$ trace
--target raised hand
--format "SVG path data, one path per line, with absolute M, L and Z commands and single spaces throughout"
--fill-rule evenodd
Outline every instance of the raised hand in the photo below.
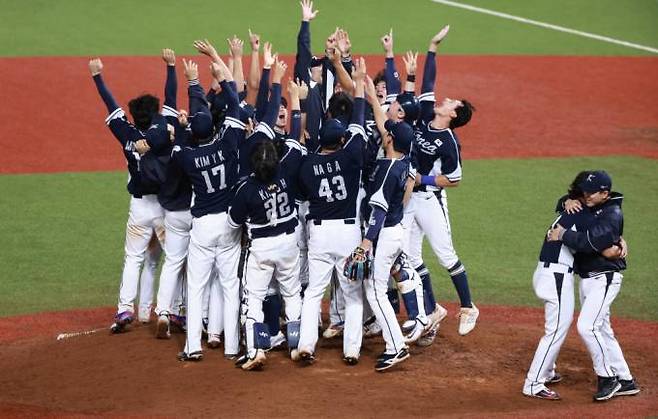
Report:
M 236 59 L 241 58 L 243 54 L 243 50 L 244 42 L 235 35 L 234 34 L 233 38 L 227 39 L 231 55 L 234 59 Z
M 386 54 L 386 57 L 390 58 L 393 57 L 393 32 L 392 27 L 388 33 L 382 36 L 381 41 L 381 42 Z
M 336 32 L 336 47 L 340 52 L 342 56 L 346 57 L 350 55 L 351 51 L 351 43 L 348 32 L 341 29 Z
M 277 60 L 276 58 L 272 75 L 272 83 L 278 83 L 280 84 L 283 77 L 284 76 L 287 69 L 287 65 L 285 62 Z
M 147 142 L 146 139 L 141 139 L 135 142 L 135 150 L 141 155 L 143 155 L 150 150 L 150 147 Z
M 249 30 L 249 39 L 252 52 L 255 51 L 259 51 L 260 47 L 260 35 L 253 33 L 252 32 L 250 28 Z
M 365 80 L 365 88 L 366 98 L 370 104 L 371 103 L 374 106 L 380 106 L 378 100 L 374 83 L 373 79 L 368 75 L 366 75 Z
M 288 93 L 291 98 L 295 98 L 299 99 L 300 87 L 295 81 L 291 80 L 288 81 L 287 89 Z
M 271 43 L 267 42 L 266 41 L 264 45 L 263 60 L 263 68 L 268 69 L 270 69 L 275 62 L 276 58 L 276 56 L 272 54 L 272 47 Z
M 198 67 L 196 63 L 190 60 L 188 61 L 184 59 L 183 58 L 184 69 L 184 73 L 188 81 L 198 79 Z
M 301 80 L 301 81 L 299 84 L 299 94 L 300 100 L 304 100 L 308 97 L 308 93 L 309 89 L 307 83 L 306 85 L 305 81 Z
M 211 58 L 218 56 L 217 52 L 214 46 L 206 39 L 204 40 L 197 40 L 193 42 L 194 47 L 198 50 L 199 53 L 206 55 Z
M 211 74 L 216 81 L 217 79 L 217 82 L 221 82 L 225 80 L 226 78 L 222 67 L 216 63 L 214 63 L 214 62 L 210 64 L 210 70 Z
M 88 65 L 92 76 L 95 76 L 101 74 L 103 69 L 103 65 L 101 59 L 99 58 L 95 58 L 90 60 Z
M 414 75 L 416 74 L 418 53 L 417 52 L 415 53 L 411 51 L 408 51 L 403 58 L 407 75 Z
M 326 41 L 325 42 L 325 53 L 329 53 L 327 52 L 332 51 L 336 48 L 336 39 L 337 33 L 341 29 L 337 27 L 335 31 L 327 37 Z
M 430 41 L 434 44 L 439 44 L 447 35 L 449 31 L 450 27 L 449 25 L 445 25 Z
M 364 82 L 367 72 L 365 58 L 360 58 L 354 61 L 354 69 L 352 73 L 352 79 L 356 82 Z
M 308 22 L 312 20 L 316 17 L 319 12 L 318 10 L 313 10 L 313 2 L 309 0 L 301 0 L 300 4 L 302 8 L 302 21 Z
M 162 57 L 165 62 L 168 66 L 175 66 L 175 63 L 176 59 L 174 51 L 171 49 L 163 49 L 162 52 Z

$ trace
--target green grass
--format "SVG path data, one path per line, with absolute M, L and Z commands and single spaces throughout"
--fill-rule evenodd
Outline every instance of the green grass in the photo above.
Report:
M 235 34 L 245 37 L 250 28 L 272 42 L 280 53 L 294 53 L 300 18 L 298 1 L 216 1 L 190 0 L 182 3 L 169 0 L 160 0 L 95 2 L 86 0 L 31 1 L 0 0 L 4 23 L 0 28 L 0 56 L 143 55 L 157 55 L 162 47 L 171 47 L 181 54 L 192 54 L 191 41 L 207 36 L 223 47 L 225 37 Z M 337 25 L 350 31 L 356 53 L 381 53 L 379 37 L 390 28 L 394 27 L 397 52 L 411 49 L 423 51 L 432 35 L 446 23 L 452 24 L 452 32 L 442 49 L 443 53 L 483 54 L 645 55 L 649 53 L 524 24 L 423 0 L 398 1 L 390 0 L 364 1 L 338 0 L 330 1 L 318 0 L 314 3 L 321 13 L 312 24 L 313 48 L 316 53 L 323 51 L 323 39 Z M 652 0 L 634 0 L 623 2 L 612 0 L 468 0 L 469 4 L 658 48 L 658 3 Z
M 578 171 L 589 168 L 605 168 L 613 175 L 614 189 L 624 192 L 625 237 L 629 243 L 630 253 L 622 291 L 613 308 L 615 314 L 640 319 L 658 320 L 658 262 L 655 256 L 658 216 L 655 210 L 658 206 L 658 161 L 628 157 L 521 160 L 482 160 L 465 162 L 463 185 L 448 192 L 455 247 L 468 270 L 474 301 L 481 304 L 540 305 L 533 293 L 531 281 L 543 235 L 554 218 L 553 205 Z M 0 234 L 3 238 L 3 249 L 0 256 L 0 316 L 63 309 L 114 305 L 116 301 L 123 259 L 123 244 L 129 197 L 125 189 L 125 172 L 39 175 L 0 175 L 0 190 L 2 195 Z M 456 294 L 447 274 L 437 263 L 435 258 L 427 248 L 424 259 L 431 268 L 439 300 L 456 300 Z

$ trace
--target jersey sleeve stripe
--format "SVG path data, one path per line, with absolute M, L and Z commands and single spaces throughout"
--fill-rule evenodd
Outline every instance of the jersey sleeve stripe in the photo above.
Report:
M 178 111 L 175 109 L 166 105 L 164 105 L 162 111 L 162 115 L 166 117 L 170 116 L 173 117 L 178 117 Z
M 227 116 L 224 121 L 224 125 L 230 128 L 242 129 L 243 130 L 245 129 L 246 125 L 238 119 L 231 117 Z
M 260 123 L 259 123 L 255 130 L 255 132 L 261 132 L 265 134 L 268 138 L 273 140 L 275 138 L 275 134 L 271 127 L 270 127 L 266 124 L 262 122 Z
M 419 101 L 426 101 L 435 102 L 436 100 L 433 92 L 428 92 L 419 95 L 418 98 Z
M 361 134 L 362 138 L 362 140 L 366 141 L 367 135 L 365 130 L 361 125 L 355 124 L 350 124 L 347 129 L 348 131 L 352 133 L 353 136 L 357 134 Z
M 116 119 L 120 119 L 125 117 L 125 113 L 122 108 L 118 108 L 112 112 L 105 120 L 105 122 L 108 126 L 112 120 Z

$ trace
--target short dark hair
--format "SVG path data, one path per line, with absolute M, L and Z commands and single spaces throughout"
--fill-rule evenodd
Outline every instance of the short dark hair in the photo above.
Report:
M 329 119 L 330 118 L 338 119 L 344 116 L 348 121 L 351 117 L 353 105 L 353 101 L 350 95 L 344 92 L 340 92 L 333 95 L 329 101 L 327 111 Z
M 462 105 L 455 109 L 456 117 L 451 119 L 449 127 L 453 129 L 466 125 L 470 121 L 472 114 L 476 109 L 470 102 L 465 99 L 461 99 Z
M 255 178 L 264 183 L 271 182 L 277 173 L 279 162 L 279 158 L 276 145 L 270 140 L 258 142 L 251 155 L 250 158 Z
M 286 108 L 288 108 L 288 103 L 286 98 L 282 96 L 281 99 L 281 103 L 280 101 L 281 106 L 282 106 Z
M 385 69 L 382 69 L 376 74 L 373 80 L 373 84 L 376 86 L 377 84 L 381 82 L 385 82 Z
M 153 117 L 158 114 L 160 107 L 160 103 L 158 98 L 149 94 L 144 94 L 132 99 L 129 103 L 129 111 L 137 128 L 141 130 L 145 130 L 149 128 Z
M 588 170 L 586 171 L 582 171 L 578 173 L 570 185 L 568 191 L 568 199 L 579 199 L 583 197 L 584 193 L 580 186 L 587 178 L 592 172 Z

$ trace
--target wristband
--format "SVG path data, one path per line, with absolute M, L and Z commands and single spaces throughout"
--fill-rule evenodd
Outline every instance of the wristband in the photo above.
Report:
M 435 177 L 430 175 L 425 175 L 421 176 L 421 185 L 434 186 L 436 186 L 435 179 Z
M 416 80 L 416 79 L 415 75 L 407 75 L 406 81 L 407 80 L 409 82 L 415 82 Z

